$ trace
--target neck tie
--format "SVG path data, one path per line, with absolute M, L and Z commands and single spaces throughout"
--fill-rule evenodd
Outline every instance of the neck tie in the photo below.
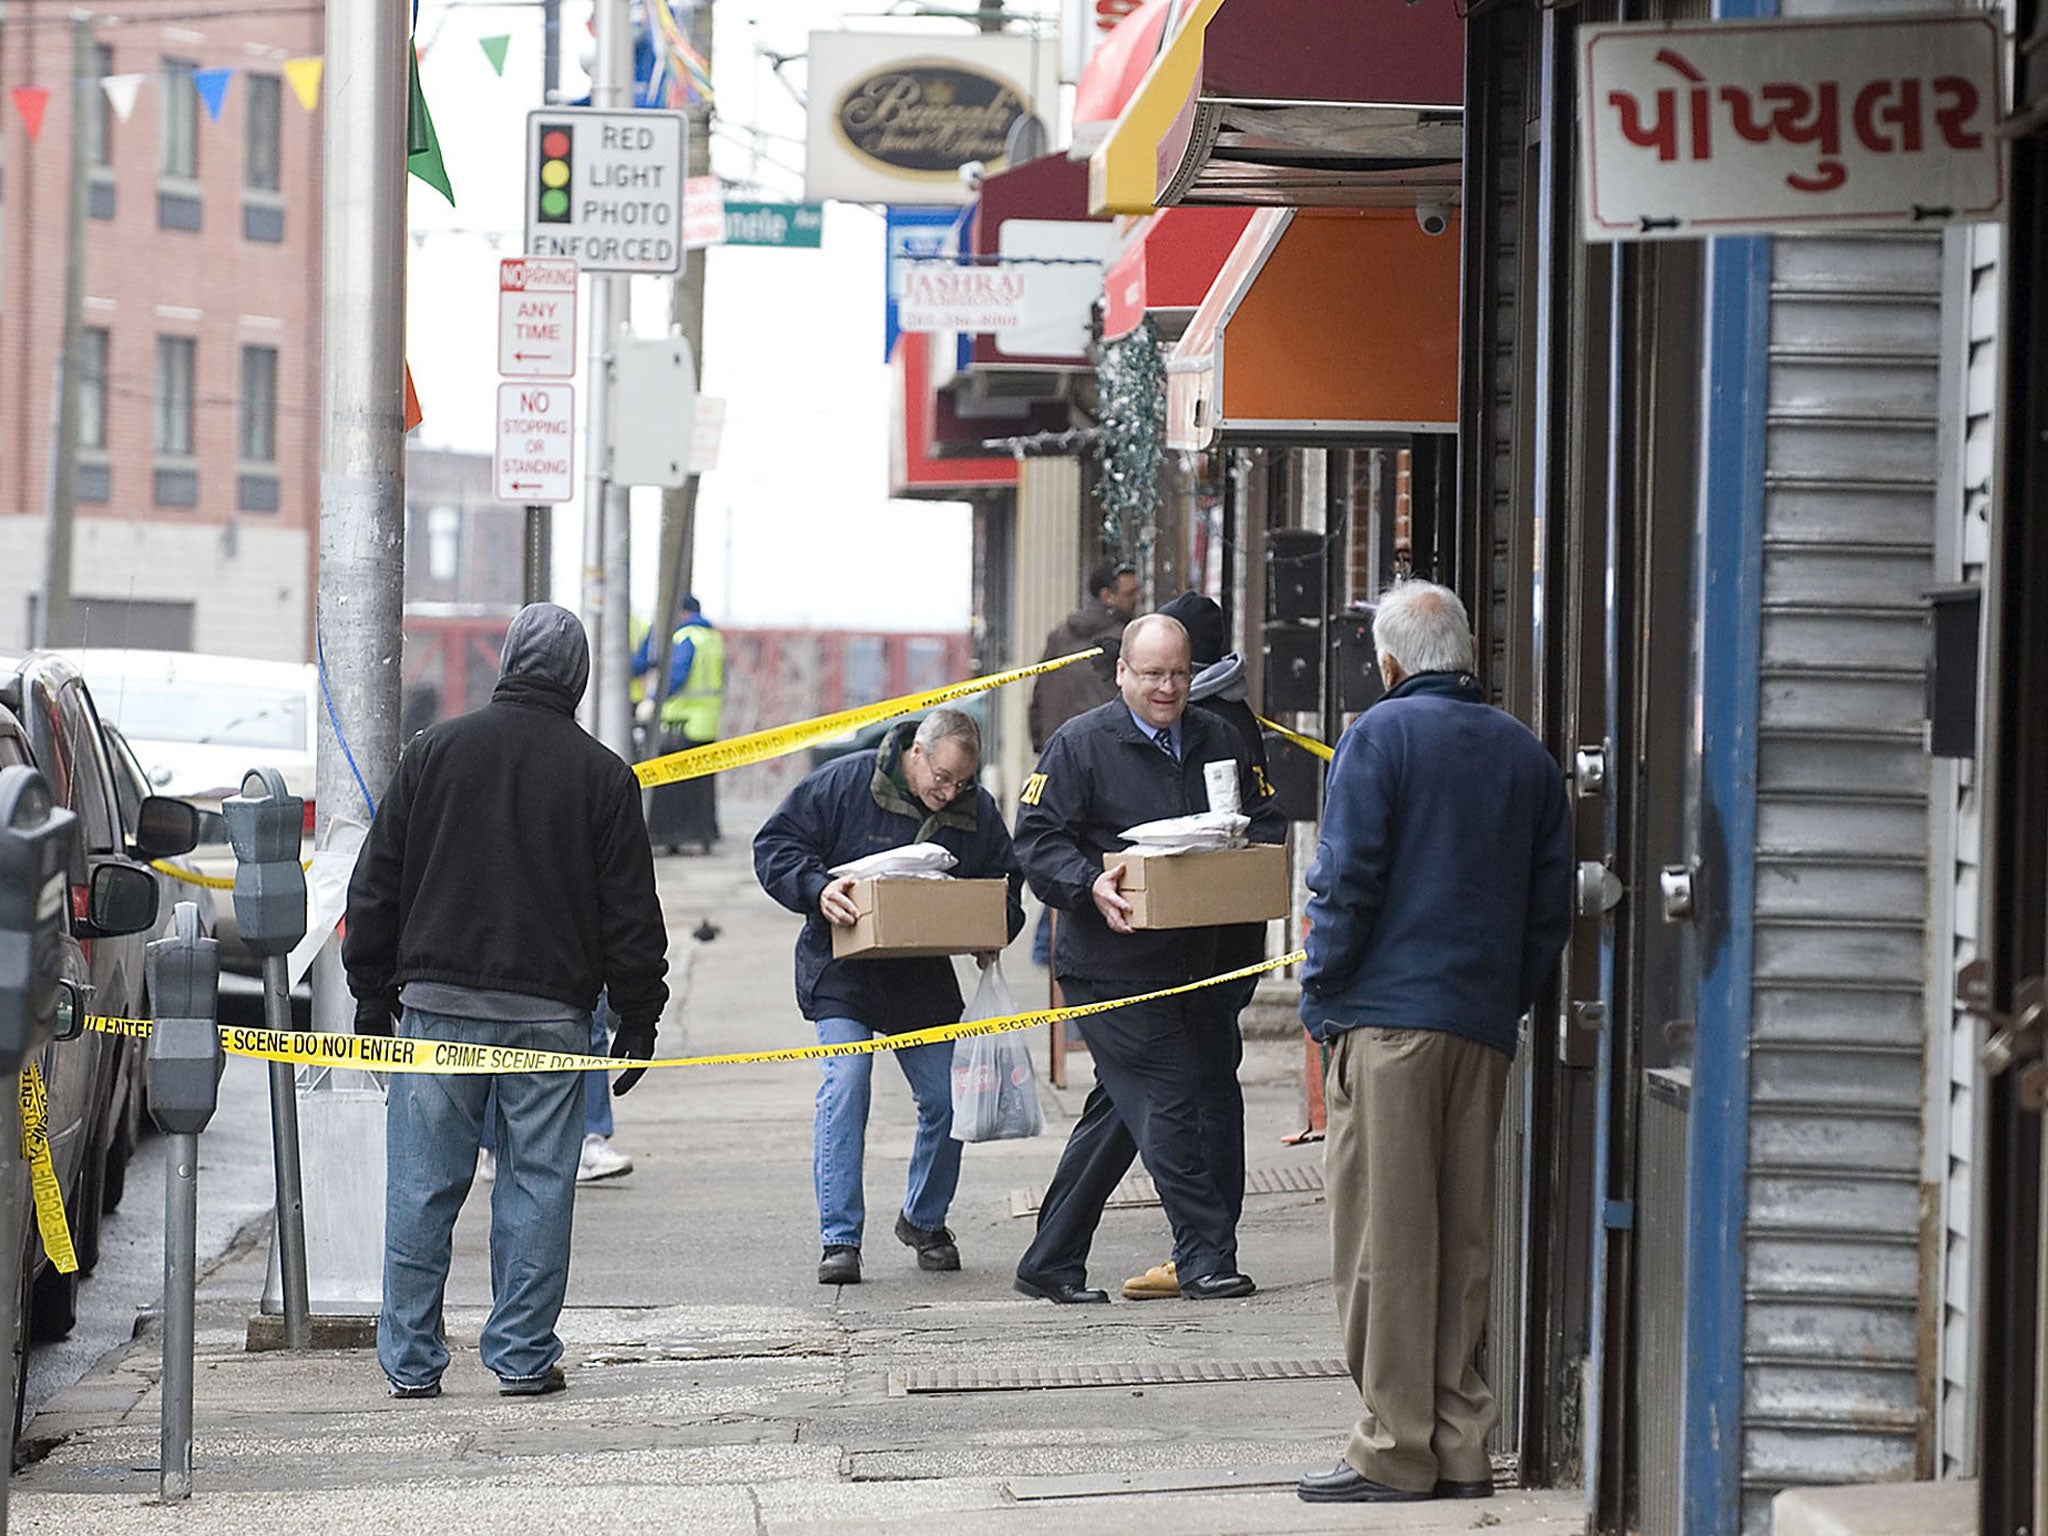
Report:
M 1179 757 L 1176 752 L 1170 727 L 1163 727 L 1157 731 L 1154 738 L 1157 744 L 1166 755 L 1177 762 Z

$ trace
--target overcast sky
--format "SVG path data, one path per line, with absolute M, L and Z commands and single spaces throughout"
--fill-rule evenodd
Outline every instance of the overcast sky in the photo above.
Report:
M 858 204 L 827 204 L 823 250 L 714 249 L 709 255 L 703 389 L 729 401 L 719 468 L 701 482 L 694 588 L 716 623 L 877 629 L 964 629 L 969 621 L 972 534 L 965 505 L 889 501 L 887 493 L 888 372 L 881 355 L 883 276 L 881 213 Z M 427 418 L 414 437 L 421 445 L 490 452 L 496 380 L 497 261 L 522 253 L 524 114 L 541 104 L 541 10 L 536 3 L 421 0 L 417 36 L 427 50 L 420 69 L 459 206 L 452 209 L 416 179 L 411 183 L 408 354 Z M 728 180 L 760 184 L 733 196 L 802 200 L 804 64 L 799 56 L 777 77 L 766 55 L 803 55 L 811 29 L 923 30 L 961 36 L 965 26 L 882 16 L 886 0 L 716 0 L 714 170 Z M 635 492 L 634 611 L 653 608 L 659 492 Z M 572 99 L 586 91 L 588 0 L 563 0 L 563 88 Z M 581 515 L 573 503 L 557 515 L 554 597 L 576 607 Z M 644 336 L 666 330 L 666 281 L 635 280 L 635 328 Z M 511 35 L 502 81 L 494 75 L 479 38 Z M 581 488 L 584 379 L 578 376 L 577 484 Z

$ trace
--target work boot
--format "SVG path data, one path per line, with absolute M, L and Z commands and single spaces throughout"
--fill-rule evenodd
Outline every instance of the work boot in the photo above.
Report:
M 1176 1262 L 1170 1260 L 1146 1270 L 1144 1274 L 1126 1279 L 1121 1292 L 1126 1299 L 1137 1300 L 1177 1298 L 1180 1294 Z
M 895 1234 L 900 1241 L 916 1250 L 919 1269 L 931 1272 L 951 1272 L 960 1270 L 960 1258 L 953 1236 L 948 1228 L 924 1229 L 912 1224 L 906 1215 L 899 1214 L 894 1227 Z
M 818 1270 L 818 1282 L 823 1285 L 859 1284 L 861 1280 L 860 1248 L 854 1246 L 842 1245 L 829 1245 L 824 1248 Z

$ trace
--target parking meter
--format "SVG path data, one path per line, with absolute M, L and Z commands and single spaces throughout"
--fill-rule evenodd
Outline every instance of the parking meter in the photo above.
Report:
M 0 767 L 0 1072 L 15 1073 L 52 1037 L 63 984 L 63 939 L 69 908 L 67 860 L 75 815 L 55 804 L 41 773 L 25 765 Z
M 299 856 L 304 810 L 304 800 L 288 793 L 280 771 L 267 767 L 250 770 L 242 782 L 242 795 L 222 800 L 221 809 L 237 861 L 233 899 L 239 936 L 252 952 L 263 957 L 288 955 L 304 935 L 306 922 L 306 884 Z
M 216 1021 L 219 971 L 217 940 L 201 935 L 197 906 L 183 901 L 175 909 L 171 935 L 148 944 L 145 965 L 154 1016 L 145 1062 L 149 1109 L 160 1130 L 170 1135 L 203 1131 L 217 1106 L 217 1089 L 225 1058 Z

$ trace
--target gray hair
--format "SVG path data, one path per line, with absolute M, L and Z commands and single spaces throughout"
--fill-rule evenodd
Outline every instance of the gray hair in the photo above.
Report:
M 1138 641 L 1154 629 L 1165 627 L 1179 636 L 1184 645 L 1189 644 L 1185 626 L 1172 616 L 1164 613 L 1150 613 L 1134 619 L 1123 628 L 1119 651 L 1119 660 L 1128 661 L 1132 651 Z
M 1398 582 L 1377 603 L 1372 629 L 1375 649 L 1381 658 L 1392 658 L 1407 675 L 1431 672 L 1472 672 L 1475 666 L 1473 641 L 1466 610 L 1456 593 L 1446 587 L 1423 580 L 1411 579 Z
M 929 754 L 944 740 L 957 740 L 979 760 L 981 749 L 981 733 L 978 725 L 970 715 L 958 709 L 942 707 L 934 710 L 920 722 L 913 739 L 915 744 Z

